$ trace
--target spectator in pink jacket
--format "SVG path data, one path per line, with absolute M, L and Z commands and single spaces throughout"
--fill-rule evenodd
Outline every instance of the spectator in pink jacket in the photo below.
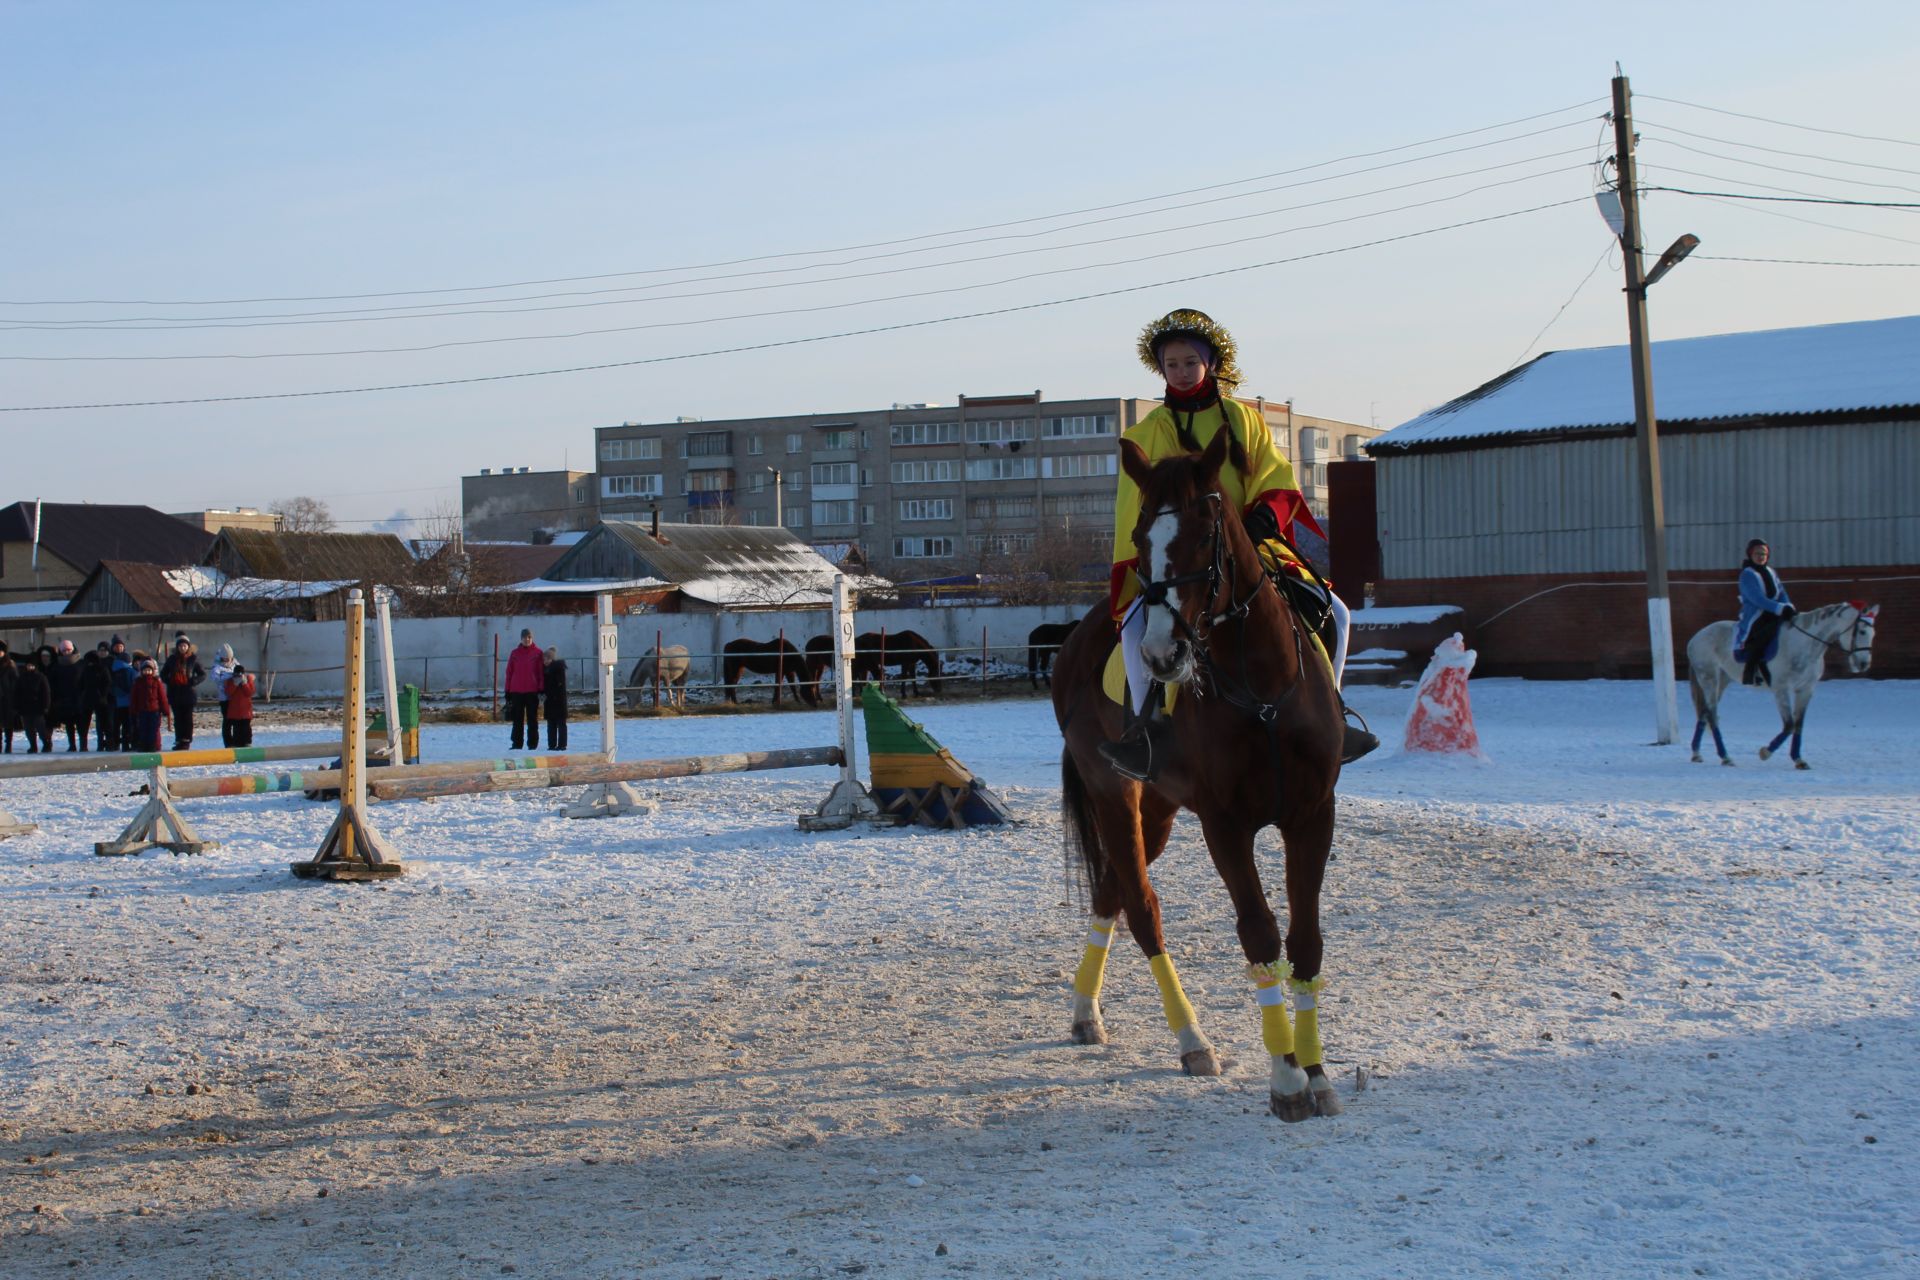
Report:
M 509 656 L 505 676 L 506 709 L 512 725 L 511 749 L 538 750 L 540 705 L 545 689 L 545 657 L 529 629 L 522 630 L 518 644 Z

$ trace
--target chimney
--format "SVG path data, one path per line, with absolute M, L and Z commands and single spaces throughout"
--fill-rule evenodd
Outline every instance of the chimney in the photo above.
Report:
M 481 468 L 479 472 L 480 476 L 485 477 L 491 475 L 491 468 Z
M 651 508 L 651 535 L 657 539 L 660 533 L 659 524 L 659 513 L 657 504 Z

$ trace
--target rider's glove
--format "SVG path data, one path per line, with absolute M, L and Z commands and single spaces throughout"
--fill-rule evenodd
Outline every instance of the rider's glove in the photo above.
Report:
M 1247 533 L 1256 546 L 1264 541 L 1278 538 L 1279 534 L 1278 520 L 1271 506 L 1261 503 L 1245 513 L 1243 517 L 1243 524 Z
M 1797 609 L 1790 604 L 1783 607 L 1781 611 L 1780 616 L 1783 621 L 1790 620 L 1797 615 Z

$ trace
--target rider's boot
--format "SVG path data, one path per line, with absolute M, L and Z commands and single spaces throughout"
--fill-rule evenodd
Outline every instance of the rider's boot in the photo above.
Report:
M 1341 764 L 1350 763 L 1368 754 L 1380 745 L 1380 739 L 1367 728 L 1363 718 L 1342 700 L 1343 717 L 1351 717 L 1360 721 L 1358 726 L 1343 721 L 1343 742 L 1341 758 Z
M 1116 772 L 1139 782 L 1151 782 L 1171 746 L 1171 723 L 1164 717 L 1162 686 L 1157 681 L 1150 686 L 1145 711 L 1131 715 L 1120 739 L 1100 742 L 1098 750 Z
M 1767 663 L 1758 659 L 1754 659 L 1747 662 L 1743 674 L 1742 680 L 1743 684 L 1751 686 L 1771 685 L 1770 671 Z

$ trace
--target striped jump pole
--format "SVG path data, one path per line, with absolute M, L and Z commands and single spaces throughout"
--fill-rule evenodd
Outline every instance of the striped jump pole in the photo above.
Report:
M 326 769 L 219 776 L 174 781 L 170 786 L 176 800 L 331 790 L 340 788 L 344 769 Z M 376 777 L 381 780 L 533 770 L 606 763 L 604 753 L 578 753 L 569 755 L 510 757 L 396 766 L 381 769 Z
M 410 800 L 488 792 L 608 784 L 716 774 L 843 764 L 845 757 L 837 745 L 666 759 L 633 761 L 451 776 L 434 776 L 387 780 L 385 774 L 367 785 L 382 800 Z
M 366 602 L 362 591 L 356 588 L 349 592 L 345 630 L 345 670 L 346 692 L 343 711 L 339 813 L 312 859 L 289 865 L 295 877 L 353 881 L 387 879 L 405 872 L 396 854 L 366 821 L 367 806 L 365 648 Z
M 57 759 L 29 759 L 0 762 L 0 779 L 72 775 L 142 770 L 332 758 L 339 753 L 339 743 L 330 740 L 322 742 L 285 743 L 241 748 L 214 748 L 178 751 L 64 755 Z

